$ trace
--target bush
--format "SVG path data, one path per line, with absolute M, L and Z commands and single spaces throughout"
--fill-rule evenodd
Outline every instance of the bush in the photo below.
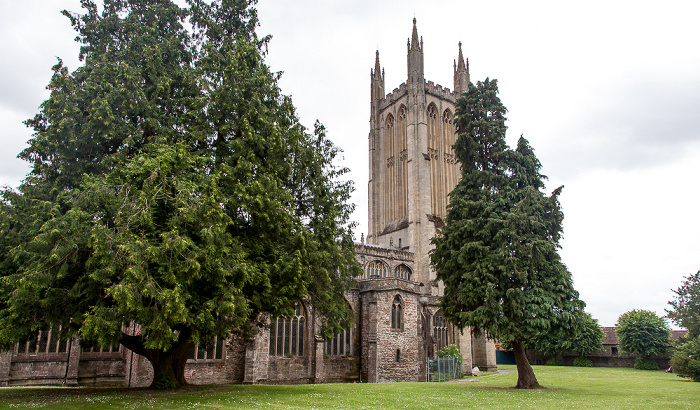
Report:
M 592 367 L 592 361 L 583 357 L 578 357 L 574 359 L 573 364 L 574 366 L 581 367 Z
M 696 382 L 700 382 L 700 336 L 699 336 L 679 346 L 677 350 L 673 355 L 671 359 L 671 364 L 679 377 L 686 377 Z
M 659 370 L 659 368 L 658 364 L 654 361 L 650 359 L 646 359 L 639 357 L 638 356 L 635 360 L 634 368 L 636 369 L 643 370 Z
M 462 355 L 455 344 L 451 344 L 451 345 L 446 346 L 439 350 L 436 353 L 438 357 L 455 357 L 459 359 L 460 360 L 462 360 Z
M 564 362 L 562 360 L 553 358 L 554 359 L 548 359 L 545 365 L 550 366 L 564 366 Z
M 171 376 L 167 375 L 162 375 L 156 383 L 153 388 L 156 390 L 167 390 L 174 389 L 178 386 L 176 382 Z

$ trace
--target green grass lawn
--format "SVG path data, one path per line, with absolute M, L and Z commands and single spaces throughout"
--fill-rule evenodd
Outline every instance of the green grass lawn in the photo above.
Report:
M 501 373 L 466 379 L 459 382 L 371 384 L 338 384 L 275 386 L 256 385 L 196 386 L 176 391 L 158 392 L 145 389 L 131 389 L 22 387 L 0 388 L 0 408 L 128 408 L 190 409 L 199 408 L 226 409 L 230 408 L 291 409 L 299 408 L 374 409 L 394 409 L 519 408 L 700 408 L 700 385 L 661 371 L 641 371 L 630 369 L 558 367 L 535 366 L 535 372 L 543 388 L 535 391 L 523 391 L 512 389 L 516 381 L 516 373 Z M 501 366 L 500 369 L 513 369 L 515 366 Z

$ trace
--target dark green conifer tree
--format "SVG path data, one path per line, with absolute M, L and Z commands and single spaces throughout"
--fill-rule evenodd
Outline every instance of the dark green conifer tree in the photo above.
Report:
M 561 186 L 548 197 L 542 193 L 545 177 L 540 174 L 541 165 L 527 141 L 521 137 L 515 150 L 510 150 L 505 141 L 505 108 L 500 100 L 496 81 L 487 80 L 470 85 L 468 92 L 458 99 L 456 111 L 458 134 L 455 150 L 462 172 L 461 180 L 450 196 L 450 208 L 443 228 L 433 241 L 435 248 L 431 255 L 431 261 L 439 279 L 445 283 L 445 293 L 440 304 L 447 319 L 460 328 L 471 327 L 477 331 L 486 331 L 488 336 L 511 344 L 515 354 L 518 372 L 517 388 L 534 388 L 539 385 L 525 354 L 524 342 L 543 333 L 559 331 L 575 332 L 578 328 L 576 315 L 584 306 L 573 287 L 570 274 L 560 259 L 558 252 L 563 217 L 558 200 Z
M 351 184 L 341 179 L 347 170 L 334 164 L 339 149 L 331 144 L 319 123 L 311 133 L 299 123 L 291 99 L 280 92 L 277 75 L 263 62 L 268 39 L 256 36 L 257 18 L 253 1 L 217 1 L 189 0 L 183 9 L 170 0 L 105 0 L 100 11 L 94 1 L 83 0 L 84 15 L 66 13 L 78 33 L 84 65 L 71 72 L 59 62 L 49 85 L 51 95 L 35 118 L 26 122 L 36 133 L 20 156 L 32 163 L 32 170 L 18 191 L 3 191 L 0 274 L 0 344 L 7 347 L 39 329 L 60 328 L 63 336 L 79 335 L 85 343 L 108 345 L 119 343 L 148 358 L 155 370 L 153 385 L 172 379 L 176 385 L 185 385 L 184 365 L 195 343 L 257 328 L 269 316 L 292 315 L 296 303 L 304 301 L 326 319 L 325 335 L 344 328 L 351 318 L 343 293 L 361 270 L 355 259 L 349 219 Z M 141 332 L 129 335 L 123 324 L 138 323 Z

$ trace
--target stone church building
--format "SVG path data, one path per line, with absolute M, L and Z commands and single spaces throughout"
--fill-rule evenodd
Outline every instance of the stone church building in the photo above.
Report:
M 317 336 L 321 320 L 310 306 L 298 304 L 294 317 L 273 319 L 269 328 L 261 332 L 252 340 L 237 339 L 215 340 L 211 348 L 196 347 L 186 366 L 186 376 L 192 384 L 227 383 L 312 383 L 352 381 L 375 382 L 425 381 L 427 377 L 427 359 L 432 358 L 437 350 L 449 344 L 456 344 L 463 355 L 463 373 L 470 374 L 474 365 L 483 370 L 494 370 L 496 365 L 494 343 L 484 337 L 473 337 L 469 329 L 461 331 L 448 324 L 439 309 L 439 299 L 443 292 L 442 283 L 437 281 L 429 262 L 430 240 L 441 226 L 447 210 L 448 194 L 455 186 L 461 174 L 451 147 L 455 140 L 454 116 L 456 97 L 466 90 L 470 81 L 468 64 L 463 57 L 460 43 L 457 60 L 454 64 L 454 85 L 452 90 L 425 80 L 423 41 L 419 38 L 414 18 L 412 35 L 407 44 L 407 81 L 389 93 L 385 92 L 384 71 L 380 65 L 378 51 L 370 80 L 369 180 L 369 218 L 367 238 L 355 245 L 357 258 L 364 268 L 357 287 L 346 292 L 346 299 L 354 314 L 353 327 L 329 340 Z M 11 352 L 0 352 L 0 386 L 48 384 L 61 385 L 121 384 L 128 386 L 149 386 L 153 370 L 147 360 L 123 347 L 107 348 L 82 348 L 78 339 L 65 341 L 49 331 L 16 346 Z

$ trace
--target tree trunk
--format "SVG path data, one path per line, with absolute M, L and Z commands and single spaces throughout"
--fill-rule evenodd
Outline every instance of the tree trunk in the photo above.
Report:
M 163 377 L 168 377 L 175 382 L 175 388 L 186 386 L 188 383 L 185 378 L 184 371 L 187 360 L 195 345 L 190 338 L 192 332 L 189 328 L 180 330 L 178 341 L 174 343 L 168 350 L 164 351 L 157 349 L 145 349 L 144 342 L 140 335 L 134 336 L 123 334 L 121 344 L 131 350 L 135 353 L 144 356 L 151 364 L 155 373 L 150 387 L 155 388 Z
M 515 358 L 518 376 L 516 388 L 521 389 L 532 389 L 540 387 L 533 370 L 527 358 L 523 344 L 521 340 L 517 339 L 512 341 L 512 346 Z

